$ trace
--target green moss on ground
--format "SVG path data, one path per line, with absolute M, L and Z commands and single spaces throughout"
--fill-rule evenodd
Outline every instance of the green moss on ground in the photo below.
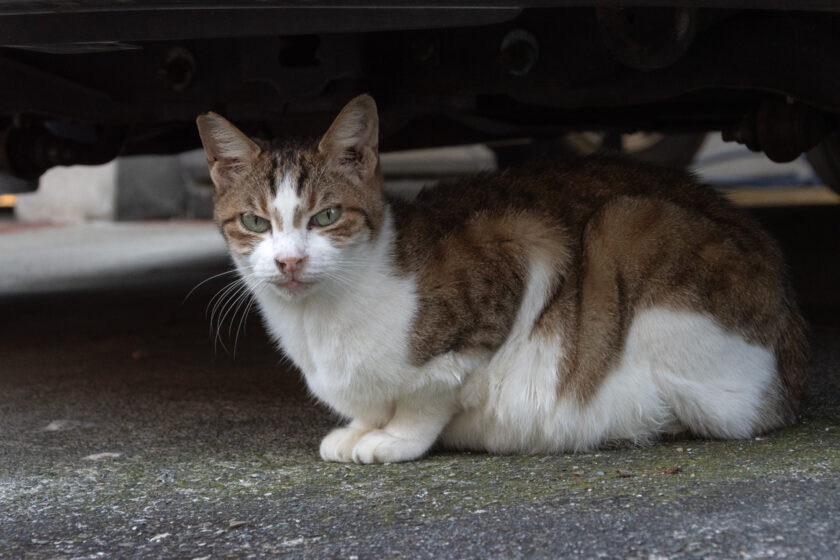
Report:
M 702 494 L 711 486 L 759 479 L 782 480 L 816 478 L 840 472 L 840 427 L 834 420 L 818 419 L 758 439 L 727 441 L 679 440 L 643 447 L 611 449 L 590 453 L 543 456 L 496 456 L 480 454 L 440 452 L 413 463 L 368 466 L 323 463 L 314 451 L 243 453 L 240 457 L 218 456 L 199 452 L 155 455 L 155 451 L 113 459 L 52 465 L 29 478 L 40 498 L 77 496 L 76 504 L 82 511 L 109 506 L 131 507 L 163 500 L 190 500 L 223 504 L 250 499 L 316 504 L 336 501 L 366 509 L 375 502 L 375 514 L 384 522 L 398 521 L 402 517 L 440 519 L 467 513 L 481 513 L 490 508 L 532 501 L 556 500 L 570 507 L 598 509 L 603 501 L 671 501 Z M 33 491 L 11 492 L 14 503 L 32 505 Z

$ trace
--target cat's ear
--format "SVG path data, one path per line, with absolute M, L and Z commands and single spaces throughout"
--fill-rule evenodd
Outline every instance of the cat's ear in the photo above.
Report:
M 319 143 L 318 151 L 326 157 L 328 164 L 343 172 L 354 182 L 365 183 L 377 175 L 379 162 L 378 143 L 379 127 L 376 103 L 371 96 L 364 94 L 353 99 L 343 108 Z
M 255 161 L 260 152 L 260 147 L 226 119 L 215 113 L 211 112 L 198 117 L 196 122 L 205 152 L 212 180 L 218 189 L 229 185 L 234 181 L 235 177 Z

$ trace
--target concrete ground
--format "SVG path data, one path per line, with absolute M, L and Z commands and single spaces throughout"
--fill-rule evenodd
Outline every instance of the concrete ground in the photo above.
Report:
M 812 327 L 813 369 L 802 421 L 793 428 L 746 441 L 674 440 L 650 447 L 617 449 L 577 455 L 506 457 L 437 451 L 415 463 L 375 466 L 325 464 L 316 456 L 319 439 L 338 421 L 305 395 L 297 373 L 270 347 L 254 314 L 246 323 L 234 311 L 211 324 L 206 312 L 231 277 L 224 274 L 187 293 L 203 280 L 228 269 L 223 247 L 212 226 L 205 223 L 60 226 L 0 233 L 0 558 L 561 558 L 837 558 L 840 544 L 840 263 L 836 246 L 840 233 L 840 205 L 815 208 L 761 210 L 760 215 L 785 246 Z

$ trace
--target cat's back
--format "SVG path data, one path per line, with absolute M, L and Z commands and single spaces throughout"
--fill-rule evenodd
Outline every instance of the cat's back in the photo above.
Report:
M 689 174 L 681 171 L 619 158 L 588 157 L 565 161 L 538 160 L 500 172 L 446 180 L 430 188 L 426 188 L 412 201 L 394 202 L 396 228 L 401 243 L 400 257 L 408 267 L 423 261 L 425 254 L 443 238 L 459 235 L 467 225 L 482 221 L 493 222 L 501 216 L 518 216 L 563 228 L 573 245 L 583 238 L 586 228 L 605 214 L 621 209 L 630 215 L 639 210 L 639 201 L 654 202 L 662 218 L 691 220 L 694 226 L 703 225 L 733 239 L 777 263 L 782 260 L 773 242 L 753 220 L 708 187 L 700 184 Z M 637 216 L 651 218 L 649 210 Z
M 617 159 L 588 158 L 562 163 L 542 162 L 500 173 L 447 181 L 420 194 L 415 201 L 394 205 L 397 234 L 397 260 L 404 271 L 417 274 L 425 305 L 416 322 L 415 353 L 422 360 L 443 352 L 478 346 L 495 349 L 504 341 L 529 299 L 527 292 L 537 274 L 547 274 L 543 289 L 551 292 L 536 311 L 535 332 L 565 331 L 567 375 L 561 381 L 561 388 L 585 400 L 596 392 L 621 356 L 633 322 L 647 309 L 677 310 L 690 316 L 710 317 L 722 329 L 774 353 L 786 397 L 766 426 L 789 420 L 798 403 L 804 380 L 805 346 L 804 327 L 789 286 L 781 253 L 773 240 L 751 217 L 684 172 Z
M 541 164 L 501 173 L 447 182 L 395 210 L 399 234 L 398 257 L 404 270 L 417 274 L 421 305 L 414 323 L 413 347 L 419 362 L 436 355 L 478 347 L 495 352 L 482 375 L 475 377 L 476 388 L 465 389 L 467 409 L 448 429 L 444 441 L 456 447 L 480 447 L 498 451 L 581 449 L 617 439 L 643 441 L 661 432 L 684 430 L 710 437 L 747 437 L 793 422 L 806 376 L 807 348 L 804 326 L 786 278 L 784 262 L 775 241 L 748 215 L 685 173 L 627 161 L 590 158 L 562 164 Z

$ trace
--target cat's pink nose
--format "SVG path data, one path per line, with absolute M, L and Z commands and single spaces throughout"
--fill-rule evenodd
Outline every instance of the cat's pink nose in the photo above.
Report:
M 293 274 L 302 268 L 304 258 L 290 257 L 285 258 L 275 258 L 275 262 L 278 269 L 281 273 L 289 274 Z

